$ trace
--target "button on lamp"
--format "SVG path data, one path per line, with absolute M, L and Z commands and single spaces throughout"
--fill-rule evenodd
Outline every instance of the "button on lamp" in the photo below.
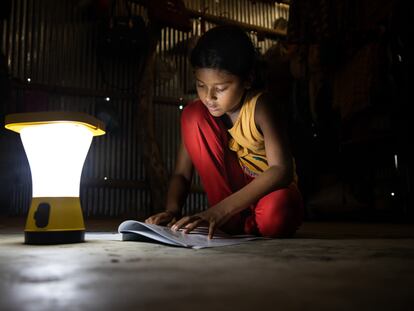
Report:
M 85 229 L 79 197 L 82 168 L 92 141 L 93 136 L 97 136 L 105 134 L 103 123 L 90 115 L 77 112 L 48 112 L 24 113 L 6 115 L 5 127 L 20 134 L 29 163 L 32 177 L 32 200 L 26 222 L 25 233 L 25 244 L 51 244 L 83 242 Z

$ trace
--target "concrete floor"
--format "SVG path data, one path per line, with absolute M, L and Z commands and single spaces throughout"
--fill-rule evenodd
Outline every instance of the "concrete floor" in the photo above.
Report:
M 107 228 L 107 233 L 89 232 L 85 243 L 50 246 L 29 246 L 23 244 L 23 236 L 19 229 L 0 225 L 0 310 L 39 310 L 43 311 L 73 310 L 249 310 L 414 310 L 414 232 L 413 225 L 325 223 L 305 223 L 295 238 L 252 242 L 240 245 L 198 250 L 185 249 L 153 244 L 119 241 L 119 236 L 111 233 L 117 225 L 98 221 L 88 226 L 91 231 Z

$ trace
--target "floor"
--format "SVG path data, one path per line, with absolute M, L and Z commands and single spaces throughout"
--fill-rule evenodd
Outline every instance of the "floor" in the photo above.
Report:
M 48 246 L 31 246 L 23 244 L 22 225 L 24 221 L 17 219 L 0 221 L 0 310 L 39 310 L 43 311 L 72 310 L 247 310 L 414 310 L 414 225 L 404 224 L 321 223 L 313 222 L 305 223 L 295 238 L 251 242 L 239 245 L 199 250 L 186 249 L 146 243 L 120 241 L 116 231 L 118 220 L 88 220 L 87 225 L 88 232 L 85 243 Z

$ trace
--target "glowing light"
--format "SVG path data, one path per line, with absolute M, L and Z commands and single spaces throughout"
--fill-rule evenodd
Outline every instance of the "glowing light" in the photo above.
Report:
M 398 169 L 398 156 L 396 153 L 394 156 L 394 164 L 396 169 Z
M 183 105 L 179 105 L 179 109 L 182 110 L 184 108 Z
M 395 193 L 393 192 L 391 192 L 391 196 L 395 196 Z
M 108 176 L 107 178 L 105 175 L 104 180 L 108 180 Z
M 110 101 L 110 97 L 106 97 L 105 99 L 106 101 Z
M 29 82 L 31 82 L 31 78 L 27 78 L 27 82 L 31 83 Z
M 79 124 L 63 123 L 58 123 L 54 124 L 45 124 L 28 126 L 20 130 L 21 137 L 29 162 L 31 170 L 33 198 L 38 197 L 79 197 L 80 183 L 81 173 L 85 159 L 93 138 L 93 133 L 85 127 Z

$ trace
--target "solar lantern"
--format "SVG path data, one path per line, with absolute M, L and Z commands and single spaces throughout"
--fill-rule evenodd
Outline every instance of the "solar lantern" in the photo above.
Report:
M 29 162 L 32 179 L 32 198 L 25 226 L 25 244 L 54 244 L 83 242 L 85 228 L 79 195 L 82 169 L 89 149 L 94 136 L 105 135 L 105 125 L 99 120 L 85 113 L 61 111 L 49 111 L 45 112 L 7 114 L 5 121 L 5 127 L 10 130 L 19 133 Z

